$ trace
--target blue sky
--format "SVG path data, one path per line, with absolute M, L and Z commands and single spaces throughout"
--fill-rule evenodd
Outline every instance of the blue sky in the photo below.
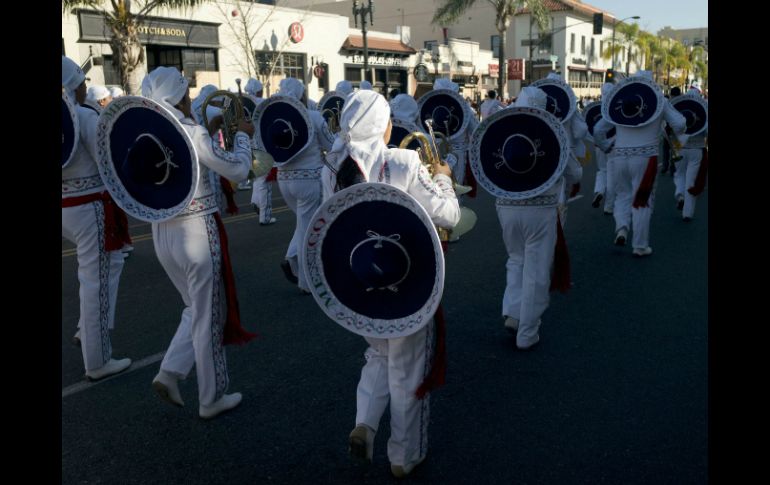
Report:
M 675 29 L 708 27 L 708 0 L 583 0 L 584 3 L 606 10 L 618 18 L 623 18 L 636 15 L 642 17 L 637 21 L 642 29 L 654 34 L 665 26 L 670 26 Z

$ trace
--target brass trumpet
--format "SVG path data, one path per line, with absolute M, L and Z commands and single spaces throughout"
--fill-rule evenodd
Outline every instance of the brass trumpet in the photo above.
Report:
M 682 146 L 677 137 L 674 136 L 672 137 L 668 130 L 664 130 L 664 136 L 668 143 L 670 148 L 671 153 L 670 160 L 672 162 L 676 162 L 682 159 L 683 157 L 679 152 Z
M 441 132 L 437 134 L 433 131 L 433 120 L 429 118 L 424 121 L 426 125 L 434 148 L 441 160 L 445 159 L 452 153 L 448 135 Z M 457 195 L 462 195 L 470 192 L 473 188 L 461 184 L 456 181 L 453 173 L 452 177 L 453 183 L 453 187 Z M 443 149 L 439 149 L 436 139 L 440 136 Z

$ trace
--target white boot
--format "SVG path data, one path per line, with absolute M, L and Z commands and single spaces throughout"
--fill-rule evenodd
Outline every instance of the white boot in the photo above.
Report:
M 199 416 L 204 419 L 210 419 L 215 417 L 218 415 L 239 405 L 242 399 L 242 394 L 237 392 L 232 394 L 226 394 L 212 404 L 207 406 L 201 404 L 199 407 Z
M 98 369 L 90 371 L 86 371 L 86 376 L 89 381 L 97 381 L 109 376 L 119 373 L 129 368 L 132 361 L 128 358 L 118 360 L 114 359 L 110 359 L 105 365 Z
M 178 377 L 161 369 L 152 382 L 152 386 L 161 398 L 179 407 L 183 407 L 184 403 L 181 397 L 178 386 Z

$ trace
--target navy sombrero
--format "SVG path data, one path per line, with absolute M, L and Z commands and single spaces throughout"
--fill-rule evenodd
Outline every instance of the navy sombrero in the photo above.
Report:
M 310 120 L 307 108 L 298 100 L 292 96 L 282 95 L 275 95 L 258 105 L 253 117 L 255 128 L 254 141 L 258 150 L 266 151 L 275 159 L 275 165 L 279 167 L 289 162 L 307 147 L 315 135 L 313 125 Z
M 79 127 L 79 119 L 76 107 L 69 98 L 66 93 L 62 92 L 62 112 L 61 117 L 62 131 L 62 141 L 61 168 L 64 169 L 70 162 L 77 148 L 80 134 Z
M 199 173 L 198 158 L 191 139 L 176 116 L 159 104 L 149 99 L 137 96 L 123 96 L 114 100 L 105 108 L 98 121 L 98 134 L 97 141 L 99 153 L 97 162 L 102 179 L 116 203 L 128 214 L 138 219 L 149 222 L 161 222 L 174 217 L 188 206 L 194 195 L 198 183 Z
M 345 103 L 346 97 L 341 93 L 337 91 L 329 91 L 320 99 L 317 105 L 317 109 L 320 111 L 327 123 L 330 117 L 334 115 L 339 120 Z
M 497 112 L 485 119 L 473 133 L 470 150 L 470 164 L 474 175 L 481 186 L 493 196 L 518 200 L 530 198 L 546 191 L 557 181 L 566 166 L 570 151 L 570 145 L 568 135 L 560 120 L 554 116 L 538 108 L 530 107 L 512 107 Z
M 588 131 L 592 138 L 594 134 L 594 129 L 599 120 L 602 119 L 601 108 L 601 101 L 594 101 L 587 105 L 583 112 Z M 610 138 L 614 137 L 616 133 L 616 129 L 614 126 L 607 132 L 607 137 Z
M 444 258 L 436 229 L 424 208 L 409 194 L 391 185 L 378 183 L 360 183 L 339 191 L 323 203 L 313 216 L 303 242 L 301 259 L 315 300 L 328 317 L 351 332 L 367 337 L 390 338 L 407 336 L 419 330 L 431 320 L 441 300 L 444 280 Z
M 417 103 L 421 130 L 426 131 L 426 121 L 432 119 L 434 132 L 441 132 L 453 141 L 463 134 L 468 124 L 470 119 L 465 110 L 466 102 L 458 93 L 448 89 L 435 89 L 421 96 Z
M 604 119 L 618 126 L 637 127 L 645 126 L 658 118 L 663 109 L 664 99 L 661 90 L 651 79 L 641 76 L 634 76 L 619 81 L 602 101 L 602 115 Z
M 533 82 L 531 86 L 536 87 L 544 91 L 547 96 L 546 112 L 547 111 L 557 117 L 560 121 L 565 122 L 569 120 L 576 111 L 576 105 L 577 101 L 574 92 L 568 83 L 566 83 L 563 79 L 545 78 Z
M 686 121 L 686 129 L 685 133 L 688 135 L 697 135 L 704 131 L 707 127 L 708 121 L 708 102 L 700 96 L 695 94 L 685 94 L 680 96 L 674 97 L 671 101 L 672 106 L 684 116 Z

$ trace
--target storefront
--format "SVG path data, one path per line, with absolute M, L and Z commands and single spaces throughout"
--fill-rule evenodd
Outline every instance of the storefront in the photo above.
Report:
M 201 71 L 218 71 L 219 23 L 184 21 L 165 18 L 149 17 L 138 28 L 140 42 L 145 46 L 147 72 L 159 66 L 177 67 L 189 80 L 192 88 L 196 87 L 196 72 Z M 80 35 L 78 43 L 99 43 L 108 44 L 112 34 L 102 14 L 92 11 L 79 10 L 77 14 Z M 105 85 L 120 85 L 120 79 L 113 54 L 102 45 L 102 52 L 109 51 L 101 56 L 101 62 Z
M 344 79 L 350 81 L 356 88 L 364 78 L 372 83 L 374 90 L 386 96 L 395 88 L 401 93 L 410 93 L 409 76 L 410 57 L 417 51 L 398 40 L 367 37 L 368 51 L 368 61 L 369 73 L 364 72 L 363 40 L 361 36 L 350 35 L 344 42 L 339 54 L 344 57 Z

